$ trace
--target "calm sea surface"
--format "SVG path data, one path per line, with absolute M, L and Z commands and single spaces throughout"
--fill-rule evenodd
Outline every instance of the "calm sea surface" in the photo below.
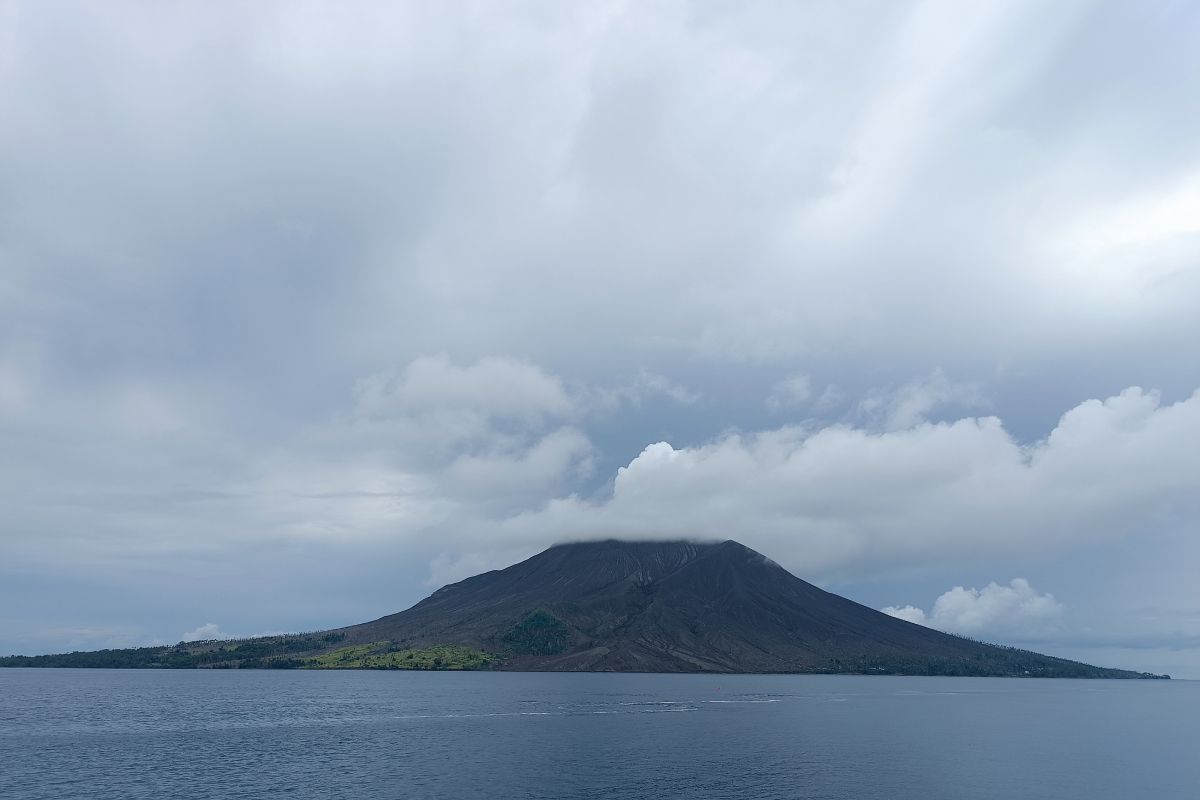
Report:
M 41 798 L 500 798 L 813 798 L 844 799 L 1099 798 L 1200 799 L 1200 683 L 807 676 L 706 676 L 474 673 L 44 670 L 0 669 L 0 797 L 10 800 Z

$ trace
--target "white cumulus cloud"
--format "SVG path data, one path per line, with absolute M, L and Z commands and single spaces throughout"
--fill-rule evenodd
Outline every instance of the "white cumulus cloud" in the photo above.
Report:
M 549 540 L 600 535 L 735 537 L 807 576 L 839 569 L 868 570 L 959 559 L 979 559 L 1016 549 L 1044 551 L 1138 535 L 1152 518 L 1157 532 L 1186 530 L 1197 514 L 1200 453 L 1192 444 L 1200 435 L 1200 392 L 1172 405 L 1162 405 L 1159 394 L 1132 387 L 1109 399 L 1087 401 L 1065 413 L 1047 439 L 1026 445 L 1016 440 L 994 416 L 882 431 L 837 424 L 817 430 L 787 427 L 746 434 L 734 433 L 690 448 L 657 441 L 616 472 L 610 495 L 595 499 L 568 495 L 504 521 L 505 529 Z
M 957 586 L 937 598 L 930 614 L 926 614 L 923 609 L 909 605 L 902 607 L 890 606 L 881 610 L 894 617 L 948 632 L 969 635 L 992 634 L 1026 635 L 1042 633 L 1060 619 L 1064 607 L 1050 594 L 1037 591 L 1025 578 L 1014 578 L 1006 586 L 993 582 L 980 589 Z

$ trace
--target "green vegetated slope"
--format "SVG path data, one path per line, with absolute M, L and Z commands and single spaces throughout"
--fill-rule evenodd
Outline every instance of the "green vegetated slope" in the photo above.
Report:
M 0 667 L 151 668 L 168 669 L 206 668 L 335 669 L 477 670 L 488 668 L 496 659 L 492 654 L 459 645 L 445 645 L 422 648 L 402 648 L 385 641 L 327 649 L 346 639 L 341 633 L 317 636 L 289 636 L 228 642 L 211 641 L 154 647 L 36 656 L 16 656 L 0 658 Z M 312 653 L 322 648 L 329 652 Z
M 506 648 L 510 653 L 529 655 L 554 655 L 565 651 L 573 639 L 570 627 L 544 609 L 539 608 L 528 614 L 501 638 Z
M 390 642 L 373 642 L 368 644 L 345 647 L 313 658 L 304 666 L 317 669 L 395 669 L 418 670 L 475 670 L 488 668 L 495 661 L 495 656 L 480 650 L 454 645 L 446 645 L 415 649 L 398 649 Z

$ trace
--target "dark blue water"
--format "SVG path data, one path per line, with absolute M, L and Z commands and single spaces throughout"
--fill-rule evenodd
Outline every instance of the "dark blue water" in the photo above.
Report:
M 653 798 L 1006 799 L 1200 798 L 1200 683 L 806 676 L 703 676 L 470 673 L 38 670 L 0 670 L 0 796 L 8 800 L 79 798 Z

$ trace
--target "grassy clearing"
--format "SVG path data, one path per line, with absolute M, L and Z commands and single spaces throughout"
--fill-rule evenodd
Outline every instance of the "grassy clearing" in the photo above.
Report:
M 346 647 L 312 658 L 308 668 L 321 669 L 398 669 L 421 670 L 475 670 L 488 668 L 495 658 L 492 654 L 466 647 L 455 645 L 441 645 L 420 649 L 395 649 L 391 642 L 374 642 L 367 644 Z

